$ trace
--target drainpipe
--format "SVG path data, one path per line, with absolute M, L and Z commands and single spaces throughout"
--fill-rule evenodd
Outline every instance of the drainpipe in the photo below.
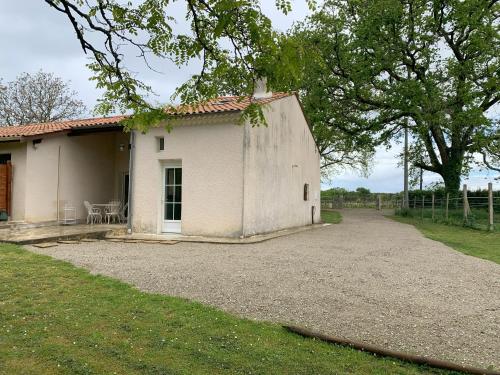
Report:
M 61 147 L 59 144 L 58 151 L 57 172 L 57 179 L 56 200 L 56 209 L 57 211 L 56 216 L 57 224 L 61 223 L 60 222 L 60 181 L 61 161 Z
M 131 130 L 130 137 L 130 141 L 129 164 L 129 186 L 128 199 L 127 222 L 127 233 L 130 234 L 132 233 L 132 220 L 133 216 L 132 214 L 133 206 L 132 208 L 133 198 L 132 200 L 133 194 L 134 167 L 135 143 L 135 132 Z
M 241 234 L 240 238 L 244 238 L 246 236 L 245 229 L 246 231 L 245 224 L 245 209 L 246 201 L 245 194 L 246 176 L 247 148 L 247 143 L 248 131 L 247 124 L 244 124 L 243 127 L 243 168 L 242 191 L 242 203 L 241 226 Z

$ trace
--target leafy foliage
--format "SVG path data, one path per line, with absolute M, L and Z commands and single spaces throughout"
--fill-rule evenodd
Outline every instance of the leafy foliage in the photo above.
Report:
M 325 125 L 335 129 L 362 149 L 381 144 L 387 144 L 398 137 L 404 127 L 408 127 L 415 143 L 410 156 L 414 165 L 441 175 L 448 190 L 458 190 L 461 176 L 472 163 L 474 153 L 484 153 L 490 166 L 499 159 L 491 151 L 498 151 L 499 125 L 492 118 L 500 98 L 499 87 L 500 72 L 498 27 L 499 5 L 495 0 L 435 0 L 366 0 L 362 1 L 329 0 L 305 23 L 294 30 L 293 36 L 303 43 L 305 64 L 314 66 L 308 79 L 316 85 L 310 96 L 320 98 Z
M 75 118 L 85 113 L 86 109 L 82 101 L 77 99 L 77 93 L 70 88 L 68 83 L 50 73 L 40 71 L 35 74 L 23 73 L 15 80 L 10 82 L 5 86 L 2 87 L 0 80 L 0 125 L 5 126 L 22 125 L 32 123 L 36 123 L 56 121 Z
M 368 176 L 370 170 L 374 153 L 373 145 L 363 142 L 347 133 L 340 131 L 336 123 L 335 105 L 326 98 L 325 86 L 321 83 L 321 77 L 325 72 L 325 66 L 322 61 L 322 51 L 315 48 L 310 48 L 310 42 L 311 34 L 309 28 L 305 27 L 295 27 L 281 43 L 287 43 L 287 50 L 291 52 L 292 58 L 295 63 L 295 74 L 283 77 L 280 82 L 280 90 L 292 90 L 297 91 L 299 95 L 322 159 L 321 165 L 323 177 L 328 178 L 347 169 L 351 169 L 359 172 L 363 175 Z
M 44 0 L 48 5 L 65 15 L 71 23 L 84 52 L 92 55 L 92 60 L 88 65 L 98 88 L 105 91 L 96 111 L 105 115 L 117 110 L 133 112 L 136 116 L 127 122 L 128 126 L 142 125 L 145 120 L 158 119 L 158 113 L 167 118 L 166 112 L 157 112 L 152 117 L 147 113 L 159 107 L 149 102 L 147 98 L 152 89 L 126 66 L 126 57 L 134 53 L 142 57 L 148 67 L 151 56 L 169 60 L 180 66 L 196 61 L 201 61 L 201 71 L 179 87 L 175 95 L 184 103 L 198 102 L 221 95 L 252 95 L 256 79 L 267 77 L 271 89 L 283 76 L 294 75 L 287 43 L 281 43 L 282 36 L 273 30 L 271 22 L 261 11 L 258 0 L 144 0 L 136 2 L 123 2 L 116 0 L 84 1 L 79 0 Z M 171 15 L 173 5 L 184 4 L 188 30 L 184 32 Z M 263 121 L 259 106 L 251 105 L 243 115 L 254 124 Z M 287 0 L 275 0 L 277 8 L 286 13 L 291 10 L 291 2 Z M 315 1 L 309 0 L 311 7 Z

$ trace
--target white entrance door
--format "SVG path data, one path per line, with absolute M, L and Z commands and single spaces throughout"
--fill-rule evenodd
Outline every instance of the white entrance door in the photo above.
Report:
M 168 166 L 164 167 L 163 190 L 164 197 L 163 202 L 163 232 L 177 233 L 181 233 L 182 202 L 182 167 L 178 166 Z

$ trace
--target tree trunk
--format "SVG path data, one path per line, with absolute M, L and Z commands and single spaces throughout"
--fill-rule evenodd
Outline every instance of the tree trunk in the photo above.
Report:
M 445 191 L 449 193 L 452 196 L 456 196 L 460 190 L 461 176 L 463 165 L 463 157 L 451 157 L 447 164 L 442 165 L 442 172 L 439 174 L 442 176 L 445 186 Z

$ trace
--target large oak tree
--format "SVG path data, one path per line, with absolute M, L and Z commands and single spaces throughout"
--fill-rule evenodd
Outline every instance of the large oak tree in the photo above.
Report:
M 448 191 L 458 191 L 461 177 L 471 165 L 474 155 L 482 154 L 484 165 L 498 169 L 500 132 L 498 122 L 495 118 L 498 114 L 500 72 L 499 23 L 499 6 L 497 0 L 326 0 L 321 9 L 293 32 L 293 39 L 303 44 L 303 66 L 313 66 L 303 78 L 313 98 L 321 98 L 322 118 L 324 126 L 340 133 L 362 148 L 388 142 L 400 136 L 404 127 L 409 128 L 413 141 L 411 159 L 414 165 L 441 175 Z

